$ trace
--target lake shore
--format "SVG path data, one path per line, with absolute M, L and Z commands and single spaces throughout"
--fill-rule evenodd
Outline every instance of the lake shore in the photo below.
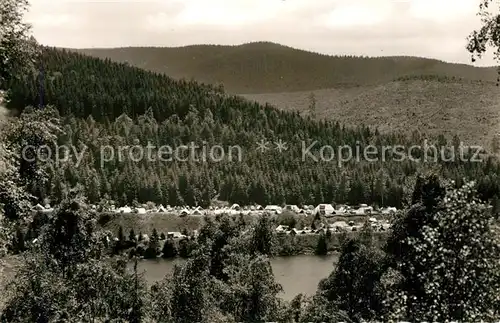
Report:
M 203 216 L 189 216 L 182 217 L 172 214 L 154 213 L 140 214 L 107 213 L 103 213 L 100 217 L 99 223 L 103 229 L 107 230 L 116 235 L 121 227 L 126 238 L 132 229 L 137 236 L 140 233 L 150 236 L 155 229 L 159 235 L 171 232 L 186 232 L 191 233 L 201 228 L 205 221 Z M 276 255 L 283 256 L 311 255 L 315 253 L 320 234 L 314 233 L 311 234 L 276 234 L 277 248 Z M 330 231 L 332 235 L 327 235 L 327 248 L 328 252 L 339 252 L 342 238 L 355 238 L 359 236 L 360 231 L 348 231 L 343 233 Z M 338 221 L 354 221 L 359 223 L 366 220 L 367 216 L 352 216 L 348 217 L 340 216 L 321 219 L 327 223 L 332 223 Z M 300 228 L 311 225 L 313 217 L 300 214 L 288 214 L 294 217 L 298 227 Z M 374 244 L 380 246 L 385 242 L 387 235 L 387 231 L 383 232 L 373 231 Z M 246 214 L 241 215 L 241 217 L 247 225 L 253 225 L 257 221 L 258 217 Z M 271 214 L 270 218 L 274 221 L 276 226 L 279 224 L 279 216 Z M 147 248 L 147 243 L 143 241 L 138 243 L 143 251 Z M 180 239 L 174 239 L 174 244 L 179 248 Z M 160 241 L 160 251 L 162 250 L 164 241 Z M 240 215 L 228 215 L 237 219 Z

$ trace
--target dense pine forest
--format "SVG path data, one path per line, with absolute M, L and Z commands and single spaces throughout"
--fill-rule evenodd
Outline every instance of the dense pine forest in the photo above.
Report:
M 9 107 L 39 106 L 41 101 L 46 106 L 54 106 L 59 112 L 61 131 L 57 135 L 59 145 L 73 145 L 81 151 L 86 147 L 84 161 L 75 168 L 75 159 L 50 168 L 50 180 L 35 189 L 41 198 L 51 197 L 55 203 L 63 198 L 69 188 L 81 182 L 91 203 L 98 203 L 102 198 L 112 199 L 121 204 L 152 201 L 166 205 L 195 205 L 208 206 L 213 198 L 241 204 L 316 204 L 326 202 L 357 204 L 362 203 L 400 207 L 409 202 L 409 195 L 414 186 L 415 174 L 429 167 L 441 167 L 442 174 L 460 184 L 463 178 L 480 179 L 480 191 L 489 199 L 498 193 L 497 177 L 500 169 L 494 159 L 488 158 L 481 163 L 459 161 L 434 163 L 389 160 L 374 162 L 354 159 L 339 166 L 337 159 L 329 161 L 302 160 L 303 143 L 318 142 L 311 151 L 317 152 L 322 145 L 358 147 L 374 146 L 421 145 L 426 138 L 430 143 L 458 147 L 459 137 L 448 143 L 444 137 L 430 138 L 418 133 L 408 137 L 401 133 L 383 134 L 362 125 L 347 128 L 334 121 L 317 121 L 267 106 L 263 106 L 236 96 L 226 95 L 221 88 L 185 81 L 181 81 L 126 65 L 53 48 L 43 48 L 41 59 L 43 70 L 31 77 L 10 81 Z M 191 142 L 209 147 L 216 145 L 227 147 L 238 145 L 242 148 L 242 160 L 226 160 L 218 162 L 171 161 L 116 159 L 102 164 L 100 149 L 106 145 L 117 147 L 127 145 L 179 146 Z M 263 153 L 257 149 L 257 142 L 262 139 L 270 142 L 285 141 L 289 149 L 280 153 L 272 149 Z

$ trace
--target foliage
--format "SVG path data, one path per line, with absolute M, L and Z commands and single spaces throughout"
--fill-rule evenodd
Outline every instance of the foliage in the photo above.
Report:
M 225 301 L 227 303 L 230 299 L 231 314 L 237 321 L 252 322 L 267 322 L 272 321 L 279 310 L 280 304 L 277 297 L 278 293 L 282 291 L 282 287 L 274 281 L 271 265 L 268 259 L 264 256 L 259 256 L 255 257 L 249 254 L 244 255 L 240 254 L 232 255 L 231 265 L 227 269 L 229 278 L 228 283 L 230 292 Z
M 308 108 L 310 117 L 314 119 L 316 118 L 316 109 L 317 103 L 316 98 L 314 94 L 315 93 L 310 93 L 309 98 L 309 104 Z
M 317 255 L 326 255 L 328 252 L 328 248 L 326 236 L 324 233 L 320 233 L 315 251 L 316 256 Z
M 153 259 L 157 257 L 160 253 L 160 242 L 159 244 L 160 239 L 156 229 L 153 229 L 153 231 L 151 237 L 149 241 L 146 249 L 144 253 L 144 258 L 149 259 Z
M 299 242 L 295 235 L 287 234 L 283 235 L 278 235 L 276 238 L 276 242 L 278 250 L 277 253 L 280 256 L 291 256 L 296 255 L 301 251 L 302 251 L 300 247 Z
M 122 320 L 136 322 L 145 313 L 146 303 L 144 282 L 138 274 L 127 272 L 126 263 L 122 258 L 108 259 L 105 233 L 94 231 L 95 219 L 84 204 L 81 198 L 77 196 L 62 203 L 62 204 L 43 226 L 37 243 L 24 256 L 24 267 L 18 272 L 9 289 L 8 303 L 1 317 L 2 322 L 23 322 L 84 321 Z
M 383 309 L 384 294 L 380 283 L 381 277 L 384 272 L 384 253 L 369 244 L 365 244 L 362 240 L 354 239 L 350 239 L 343 244 L 340 257 L 335 269 L 329 277 L 320 282 L 318 289 L 318 296 L 323 297 L 339 309 L 343 311 L 354 321 L 368 320 L 369 321 L 379 317 Z
M 267 214 L 264 214 L 259 217 L 259 219 L 257 223 L 253 229 L 250 248 L 252 253 L 256 254 L 260 254 L 270 256 L 276 252 L 275 248 L 275 244 L 276 238 L 270 218 Z
M 168 239 L 166 240 L 165 241 L 162 250 L 162 257 L 165 258 L 173 258 L 177 256 L 178 252 L 177 248 L 173 240 L 172 239 Z
M 36 158 L 31 162 L 27 161 L 24 148 L 28 145 L 32 145 L 36 148 L 40 145 L 55 140 L 60 132 L 58 124 L 57 112 L 49 108 L 44 111 L 36 111 L 28 109 L 17 119 L 11 121 L 0 132 L 0 139 L 2 143 L 0 147 L 0 175 L 3 179 L 0 183 L 0 225 L 4 231 L 0 240 L 0 249 L 9 248 L 15 252 L 24 251 L 24 233 L 28 228 L 33 220 L 30 209 L 35 196 L 42 198 L 39 194 L 41 186 L 47 185 L 47 177 L 46 170 L 49 165 L 36 165 Z
M 183 322 L 204 321 L 208 322 L 261 321 L 276 319 L 284 308 L 282 303 L 277 296 L 282 289 L 274 280 L 269 260 L 264 255 L 255 255 L 250 248 L 252 235 L 237 231 L 238 221 L 226 216 L 211 220 L 207 219 L 205 224 L 200 230 L 200 234 L 191 258 L 184 265 L 176 266 L 173 273 L 152 288 L 153 310 L 152 316 L 161 322 Z M 164 245 L 172 243 L 168 239 Z
M 208 260 L 201 250 L 199 250 L 200 254 L 191 259 L 182 267 L 176 266 L 174 269 L 172 287 L 172 297 L 170 302 L 170 306 L 172 318 L 175 322 L 202 322 L 204 318 L 204 314 L 210 305 L 209 294 L 207 293 L 208 275 Z
M 500 22 L 498 18 L 500 15 L 495 10 L 495 3 L 491 0 L 481 0 L 479 6 L 479 14 L 482 24 L 480 30 L 475 30 L 469 35 L 467 49 L 472 55 L 472 61 L 474 62 L 477 58 L 481 58 L 484 53 L 488 51 L 488 47 L 492 47 L 494 50 L 494 55 L 496 59 L 500 59 L 500 39 L 498 36 L 498 32 L 500 29 Z
M 31 26 L 23 21 L 23 17 L 29 6 L 28 0 L 2 0 L 0 3 L 0 15 L 2 18 L 0 21 L 0 90 L 6 90 L 5 85 L 13 78 L 23 79 L 27 75 L 31 76 L 34 71 L 34 66 L 37 55 L 37 46 L 36 42 L 31 36 Z
M 499 288 L 499 276 L 500 270 L 497 258 L 499 252 L 498 235 L 494 230 L 493 219 L 489 207 L 477 199 L 477 193 L 473 183 L 467 183 L 457 189 L 450 182 L 443 187 L 438 185 L 432 177 L 425 182 L 434 188 L 426 199 L 413 207 L 398 223 L 388 246 L 388 250 L 396 269 L 400 275 L 397 291 L 393 293 L 388 302 L 393 302 L 393 318 L 407 320 L 431 320 L 435 321 L 454 320 L 463 321 L 492 320 L 498 317 L 497 307 Z
M 10 221 L 15 221 L 22 218 L 30 208 L 30 201 L 32 197 L 29 193 L 27 193 L 23 186 L 17 169 L 19 161 L 15 156 L 14 152 L 3 144 L 0 144 L 0 175 L 3 179 L 0 183 L 0 221 L 4 219 Z M 6 135 L 4 131 L 0 132 L 0 134 Z
M 227 252 L 224 249 L 229 243 L 231 239 L 237 236 L 239 232 L 237 228 L 237 224 L 227 216 L 224 216 L 215 223 L 209 219 L 200 231 L 200 234 L 198 238 L 198 243 L 205 245 L 209 248 L 211 261 L 210 262 L 210 275 L 220 280 L 226 281 L 228 278 L 224 270 L 224 263 L 228 256 Z
M 304 309 L 300 318 L 299 322 L 352 322 L 346 314 L 337 308 L 333 306 L 328 300 L 323 297 L 318 295 L 315 295 L 304 300 Z
M 191 257 L 193 252 L 197 246 L 197 242 L 194 240 L 188 238 L 184 238 L 179 241 L 178 250 L 178 255 L 183 258 L 187 258 Z
M 135 242 L 136 241 L 136 237 L 135 233 L 133 229 L 130 229 L 129 233 L 128 240 L 131 241 Z
M 370 222 L 366 221 L 360 231 L 359 238 L 360 242 L 366 245 L 371 246 L 373 245 L 374 241 L 374 230 Z
M 296 215 L 294 213 L 290 212 L 284 212 L 280 214 L 279 214 L 276 219 L 276 223 L 279 225 L 283 225 L 287 226 L 291 229 L 295 228 L 297 223 Z
M 102 232 L 96 232 L 96 216 L 91 213 L 82 196 L 78 196 L 64 201 L 61 204 L 49 217 L 47 225 L 43 229 L 39 239 L 42 241 L 41 247 L 44 253 L 50 255 L 50 258 L 55 260 L 58 266 L 62 269 L 63 273 L 73 269 L 77 264 L 85 262 L 90 259 L 99 259 L 103 253 L 105 237 Z
M 14 181 L 8 177 L 4 180 L 0 181 L 0 212 L 6 220 L 14 221 L 22 219 L 27 213 L 31 207 L 30 201 L 32 197 L 24 188 Z
M 64 156 L 60 156 L 57 164 L 50 163 L 50 157 L 54 158 L 57 151 L 57 139 L 64 134 L 60 124 L 59 114 L 53 107 L 47 107 L 43 109 L 36 109 L 29 107 L 23 111 L 19 118 L 13 120 L 5 131 L 5 135 L 8 149 L 17 156 L 16 162 L 19 179 L 26 191 L 38 198 L 41 202 L 46 196 L 45 192 L 50 191 L 49 172 L 53 172 L 54 166 L 62 166 L 60 163 Z
M 72 278 L 63 278 L 62 272 L 50 266 L 38 255 L 30 255 L 25 260 L 25 266 L 18 274 L 9 291 L 12 297 L 1 317 L 2 322 L 45 322 L 61 320 L 76 320 L 91 321 L 97 319 L 119 319 L 126 320 L 131 319 L 130 310 L 133 306 L 134 276 L 126 272 L 124 264 L 117 263 L 113 260 L 103 261 L 91 261 L 81 264 L 76 267 Z

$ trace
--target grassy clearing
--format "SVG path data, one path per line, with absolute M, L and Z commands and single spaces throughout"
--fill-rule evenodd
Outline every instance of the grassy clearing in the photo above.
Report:
M 189 231 L 200 229 L 204 222 L 204 216 L 192 216 L 180 217 L 174 214 L 160 213 L 138 214 L 106 213 L 101 216 L 100 224 L 103 228 L 116 234 L 121 226 L 127 235 L 132 228 L 137 235 L 140 231 L 145 234 L 150 234 L 155 228 L 159 234 L 173 231 L 182 232 L 185 228 Z M 336 221 L 343 221 L 347 222 L 352 221 L 359 223 L 364 222 L 368 216 L 351 216 L 347 217 L 341 216 L 336 216 L 327 219 L 323 219 L 324 222 L 332 223 Z M 302 215 L 293 215 L 298 225 L 305 226 L 310 226 L 314 217 Z M 254 224 L 258 217 L 253 215 L 243 215 L 246 224 Z M 278 226 L 281 216 L 271 216 Z M 374 216 L 379 219 L 384 219 L 389 218 L 386 216 Z M 239 215 L 232 215 L 233 219 L 238 219 Z
M 132 229 L 133 229 L 137 235 L 140 231 L 145 234 L 150 234 L 155 229 L 160 233 L 164 233 L 176 231 L 181 232 L 185 229 L 191 231 L 199 229 L 204 223 L 204 216 L 192 216 L 180 217 L 174 214 L 161 213 L 137 214 L 121 214 L 107 213 L 101 216 L 101 224 L 103 228 L 116 234 L 121 226 L 126 234 Z M 245 222 L 250 223 L 255 220 L 254 217 L 248 216 L 244 216 Z

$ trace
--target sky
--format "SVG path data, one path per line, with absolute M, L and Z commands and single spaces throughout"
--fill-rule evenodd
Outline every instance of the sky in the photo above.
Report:
M 479 0 L 142 0 L 31 0 L 31 7 L 25 18 L 32 24 L 35 38 L 44 45 L 76 48 L 146 46 L 162 46 L 173 47 L 197 44 L 212 44 L 235 45 L 256 41 L 270 41 L 297 48 L 328 54 L 378 56 L 406 55 L 436 58 L 451 62 L 472 63 L 466 48 L 466 37 L 480 24 L 477 15 Z M 494 60 L 486 55 L 477 65 L 494 65 Z

